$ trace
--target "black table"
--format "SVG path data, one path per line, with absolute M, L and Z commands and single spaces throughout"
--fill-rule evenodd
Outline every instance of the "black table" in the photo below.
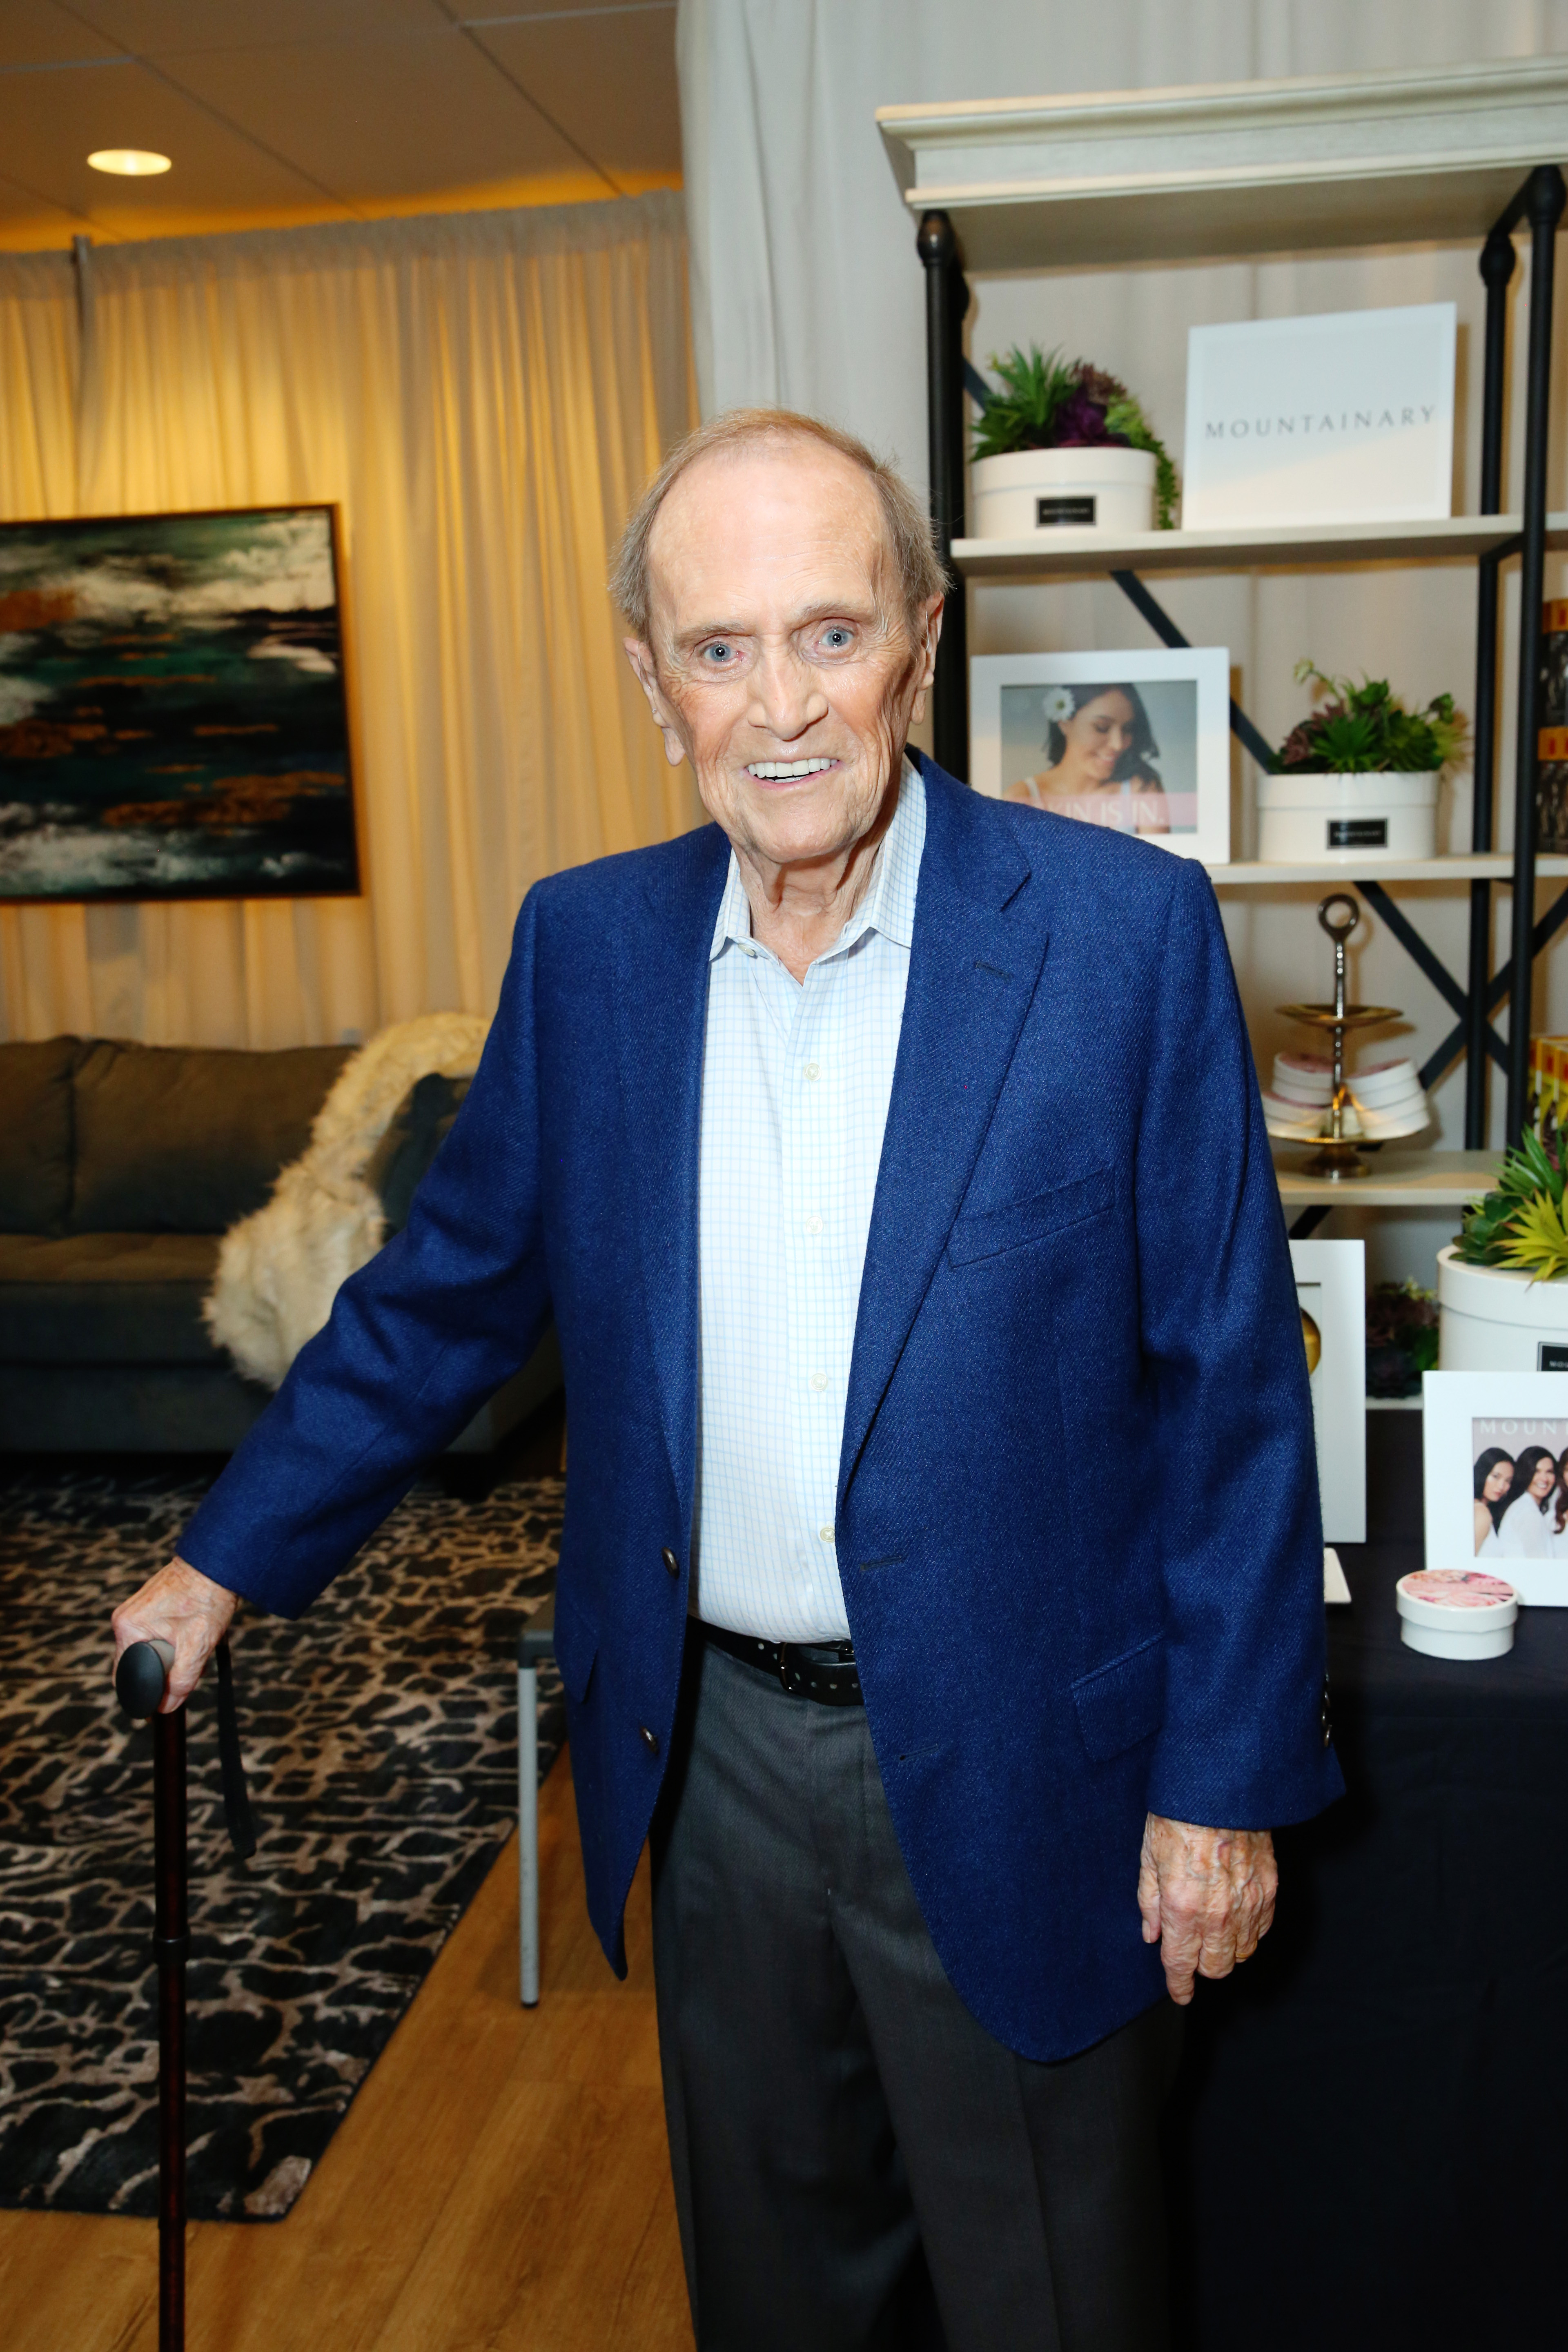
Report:
M 1369 1416 L 1369 1543 L 1340 1549 L 1354 1602 L 1328 1611 L 1335 1737 L 1350 1794 L 1319 1821 L 1279 1835 L 1282 1889 L 1277 1926 L 1256 1958 L 1224 1984 L 1200 1986 L 1170 2120 L 1169 2166 L 1179 2341 L 1198 2352 L 1530 2352 L 1568 2341 L 1568 1609 L 1523 1612 L 1508 1657 L 1465 1665 L 1420 1657 L 1399 1643 L 1395 1579 L 1421 1562 L 1420 1414 Z

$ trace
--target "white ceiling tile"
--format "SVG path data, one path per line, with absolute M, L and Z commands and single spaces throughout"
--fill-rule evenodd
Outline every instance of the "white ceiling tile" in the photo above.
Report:
M 585 172 L 590 167 L 469 41 L 455 31 L 431 38 L 373 44 L 327 43 L 185 55 L 167 66 L 183 86 L 303 171 L 349 198 L 374 202 L 447 189 Z
M 101 33 L 134 53 L 155 58 L 201 50 L 248 48 L 265 45 L 355 38 L 370 41 L 440 30 L 448 21 L 436 0 L 72 0 L 82 16 Z
M 72 65 L 90 58 L 111 54 L 113 46 L 53 0 L 5 0 L 0 8 L 0 69 L 39 67 L 51 64 Z
M 486 27 L 476 36 L 529 95 L 614 177 L 647 182 L 650 177 L 679 176 L 682 165 L 675 50 L 675 10 L 634 10 Z
M 119 66 L 68 73 L 0 77 L 0 156 L 8 173 L 54 205 L 92 220 L 116 225 L 168 215 L 185 219 L 220 208 L 290 208 L 321 197 L 319 189 L 129 59 Z M 90 170 L 85 159 L 89 152 L 103 147 L 142 147 L 169 154 L 174 169 L 156 179 L 123 182 Z M 26 83 L 25 105 L 16 103 L 18 85 Z

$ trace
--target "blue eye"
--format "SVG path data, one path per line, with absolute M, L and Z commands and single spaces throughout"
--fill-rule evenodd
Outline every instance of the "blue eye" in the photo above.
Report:
M 846 648 L 853 642 L 851 630 L 842 625 L 832 625 L 824 632 L 823 642 L 827 650 L 841 650 Z
M 724 666 L 729 660 L 734 649 L 727 641 L 717 641 L 703 648 L 703 658 L 710 666 Z

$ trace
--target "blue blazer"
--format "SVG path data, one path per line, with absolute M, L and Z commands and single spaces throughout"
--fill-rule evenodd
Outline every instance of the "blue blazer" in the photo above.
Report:
M 1246 1033 L 1213 892 L 1200 866 L 1151 845 L 973 793 L 922 760 L 929 805 L 906 1003 L 859 1302 L 839 1469 L 837 1550 L 876 1752 L 902 1851 L 942 1961 L 971 2011 L 1006 2045 L 1046 2061 L 1085 2048 L 1161 1996 L 1159 1956 L 1142 1943 L 1134 1892 L 1145 1811 L 1224 1827 L 1271 1826 L 1313 1814 L 1342 1788 L 1324 1727 L 1321 1534 L 1309 1391 L 1292 1274 Z M 481 1068 L 404 1232 L 353 1279 L 184 1536 L 185 1559 L 269 1612 L 302 1612 L 486 1396 L 526 1360 L 552 1312 L 563 1356 L 572 1447 L 555 1618 L 592 1918 L 614 1966 L 624 1969 L 622 1910 L 664 1776 L 681 1675 L 697 1439 L 699 1128 L 709 947 L 729 856 L 716 827 L 552 877 L 529 893 Z

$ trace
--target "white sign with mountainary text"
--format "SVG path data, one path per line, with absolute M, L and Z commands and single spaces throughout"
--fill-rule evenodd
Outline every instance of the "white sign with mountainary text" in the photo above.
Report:
M 1182 520 L 1184 528 L 1310 527 L 1322 523 L 1442 519 L 1452 513 L 1456 305 L 1436 304 L 1197 327 L 1189 331 L 1188 391 Z

